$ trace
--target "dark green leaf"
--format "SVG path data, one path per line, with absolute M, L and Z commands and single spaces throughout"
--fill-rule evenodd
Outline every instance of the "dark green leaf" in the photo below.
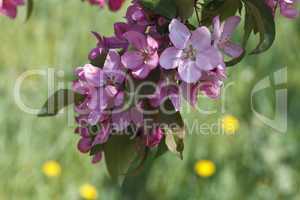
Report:
M 122 182 L 122 180 L 127 173 L 130 165 L 136 157 L 135 140 L 131 139 L 130 139 L 128 135 L 113 135 L 104 146 L 104 150 L 105 158 L 107 169 L 112 179 L 118 183 Z
M 251 53 L 252 54 L 256 54 L 261 53 L 265 51 L 271 47 L 275 39 L 275 24 L 274 19 L 271 8 L 268 7 L 264 1 L 258 0 L 243 0 L 245 4 L 246 11 L 245 18 L 245 24 L 244 31 L 245 29 L 244 40 L 244 44 L 246 44 L 250 35 L 252 31 L 259 34 L 260 39 L 259 43 L 256 47 Z
M 27 8 L 26 21 L 29 20 L 32 14 L 34 6 L 34 1 L 32 0 L 27 0 Z
M 210 25 L 212 22 L 214 17 L 216 16 L 220 16 L 220 18 L 222 21 L 226 19 L 231 16 L 234 16 L 238 11 L 242 9 L 242 4 L 241 0 L 214 0 L 204 3 L 204 4 L 202 8 L 202 16 L 201 23 L 204 25 Z
M 169 19 L 176 17 L 176 5 L 174 2 L 174 0 L 141 0 L 140 2 L 143 6 L 145 8 L 151 11 L 156 14 L 161 15 Z
M 137 97 L 141 96 L 142 95 L 150 95 L 154 93 L 156 89 L 156 84 L 159 82 L 160 78 L 160 70 L 161 69 L 157 68 L 151 71 L 149 75 L 146 79 L 142 80 L 133 79 L 133 84 L 132 86 L 128 86 L 130 85 L 128 81 L 127 85 L 128 87 L 126 88 L 130 91 L 127 92 L 133 93 L 134 92 Z M 153 84 L 150 84 L 151 83 Z M 133 88 L 130 88 L 131 87 Z M 133 90 L 135 91 L 132 91 Z
M 194 12 L 194 8 L 195 0 L 176 0 L 177 12 L 177 13 L 180 18 L 184 20 L 188 19 L 192 16 Z
M 82 98 L 83 97 L 79 94 L 74 94 L 71 90 L 67 89 L 59 89 L 61 90 L 57 90 L 54 94 L 50 96 L 43 106 L 38 114 L 38 117 L 46 117 L 53 116 L 57 115 L 60 110 L 69 105 L 80 101 Z

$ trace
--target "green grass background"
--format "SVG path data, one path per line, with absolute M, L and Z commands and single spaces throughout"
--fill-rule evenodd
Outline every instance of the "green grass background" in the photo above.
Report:
M 235 83 L 227 90 L 225 103 L 201 98 L 199 104 L 202 109 L 210 108 L 219 111 L 214 114 L 201 114 L 197 112 L 188 113 L 185 106 L 184 118 L 187 123 L 217 123 L 224 114 L 232 114 L 240 120 L 241 128 L 235 136 L 216 135 L 212 132 L 204 134 L 194 131 L 188 136 L 183 161 L 171 154 L 166 154 L 157 161 L 146 177 L 137 181 L 128 191 L 123 192 L 110 181 L 103 163 L 92 165 L 88 156 L 80 154 L 76 149 L 78 137 L 72 133 L 75 126 L 67 126 L 67 115 L 63 114 L 54 118 L 40 119 L 33 115 L 22 112 L 16 105 L 13 91 L 17 78 L 27 70 L 52 68 L 65 71 L 66 77 L 57 79 L 58 81 L 69 80 L 74 68 L 87 62 L 87 55 L 90 49 L 95 46 L 95 40 L 90 33 L 91 29 L 108 36 L 113 32 L 112 25 L 124 15 L 124 9 L 116 14 L 90 6 L 77 0 L 67 1 L 52 0 L 50 1 L 36 1 L 33 16 L 28 22 L 24 23 L 25 9 L 22 9 L 16 21 L 12 21 L 4 17 L 0 18 L 0 175 L 0 200 L 21 199 L 73 199 L 79 199 L 79 186 L 85 183 L 90 183 L 96 186 L 99 194 L 99 199 L 156 199 L 192 200 L 201 199 L 224 200 L 247 199 L 252 200 L 287 199 L 300 200 L 300 169 L 299 98 L 300 81 L 299 77 L 300 45 L 300 20 L 292 21 L 278 17 L 277 36 L 274 46 L 267 52 L 258 56 L 249 56 L 241 63 L 229 70 L 227 83 Z M 288 132 L 282 135 L 263 124 L 251 111 L 250 102 L 251 91 L 258 81 L 283 67 L 288 67 L 288 83 L 283 86 L 288 89 Z M 26 105 L 37 109 L 43 104 L 47 94 L 47 82 L 45 78 L 36 76 L 26 79 L 21 89 L 21 96 Z M 268 116 L 273 116 L 275 86 L 257 96 L 255 103 L 257 110 Z M 213 160 L 218 168 L 215 175 L 209 178 L 198 177 L 193 170 L 195 162 L 202 159 Z M 58 160 L 62 166 L 62 176 L 52 179 L 47 178 L 42 174 L 41 167 L 46 160 Z M 221 110 L 221 105 L 225 105 L 225 110 Z

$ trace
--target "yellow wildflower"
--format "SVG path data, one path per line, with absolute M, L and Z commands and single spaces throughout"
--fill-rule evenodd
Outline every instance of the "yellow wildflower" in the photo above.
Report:
M 80 188 L 80 195 L 83 199 L 88 200 L 95 200 L 97 197 L 98 196 L 96 188 L 93 185 L 89 184 L 83 184 Z
M 199 160 L 195 165 L 194 169 L 195 169 L 196 174 L 202 177 L 208 177 L 212 176 L 215 172 L 216 171 L 216 167 L 214 163 L 212 161 L 208 160 Z
M 42 167 L 42 170 L 45 175 L 49 177 L 55 177 L 60 176 L 61 172 L 61 168 L 60 164 L 56 161 L 52 160 L 45 162 Z
M 223 117 L 222 122 L 222 127 L 225 133 L 231 135 L 235 134 L 239 129 L 239 120 L 235 117 L 231 115 L 227 115 Z

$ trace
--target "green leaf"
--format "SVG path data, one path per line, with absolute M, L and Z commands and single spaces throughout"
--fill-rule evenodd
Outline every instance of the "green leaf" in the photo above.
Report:
M 176 5 L 174 2 L 174 0 L 141 0 L 140 2 L 144 8 L 151 11 L 156 14 L 161 15 L 169 19 L 175 18 L 177 10 Z
M 34 1 L 32 0 L 27 0 L 27 8 L 26 21 L 29 20 L 32 14 L 34 6 Z
M 135 142 L 136 141 L 132 139 L 127 135 L 113 135 L 104 146 L 104 150 L 105 158 L 107 169 L 112 179 L 116 182 L 120 184 L 127 173 L 131 163 L 133 162 L 136 156 Z
M 57 90 L 54 94 L 50 96 L 41 109 L 38 114 L 38 117 L 46 117 L 53 116 L 57 115 L 60 110 L 69 105 L 80 101 L 82 98 L 82 96 L 81 95 L 76 93 L 74 94 L 71 90 L 67 89 L 59 89 L 61 90 Z
M 194 8 L 195 0 L 176 0 L 177 12 L 177 13 L 180 18 L 184 20 L 188 19 L 192 16 L 194 12 Z
M 255 49 L 250 53 L 252 54 L 256 54 L 261 53 L 269 49 L 272 45 L 275 39 L 275 24 L 274 19 L 271 8 L 267 6 L 265 2 L 260 0 L 243 0 L 246 8 L 244 34 L 244 44 L 245 46 L 252 31 L 256 34 L 257 33 L 258 33 L 260 38 L 259 42 Z
M 159 123 L 163 124 L 167 124 L 169 127 L 165 132 L 166 134 L 165 139 L 165 143 L 168 149 L 172 152 L 179 156 L 182 160 L 183 158 L 184 142 L 183 142 L 186 132 L 184 123 L 182 118 L 180 112 L 176 112 L 174 107 L 171 101 L 169 99 L 165 101 L 163 105 L 166 110 L 171 111 L 173 112 L 171 113 L 166 113 L 161 110 L 160 111 L 158 118 Z
M 179 127 L 184 127 L 184 123 L 180 113 L 178 110 L 177 112 L 173 104 L 170 99 L 167 99 L 163 104 L 161 107 L 159 111 L 158 118 L 158 122 L 162 124 L 172 125 L 172 124 L 176 125 L 175 124 Z M 166 110 L 167 112 L 163 111 Z M 162 109 L 163 107 L 164 109 L 164 110 Z
M 176 154 L 177 155 L 182 159 L 183 159 L 184 142 L 182 137 L 178 136 L 178 134 L 181 134 L 182 136 L 182 131 L 185 131 L 182 129 L 181 128 L 180 132 L 170 132 L 172 131 L 167 132 L 165 139 L 165 143 L 168 148 L 171 152 Z
M 201 22 L 202 24 L 207 26 L 212 24 L 213 18 L 216 16 L 220 16 L 221 21 L 222 21 L 226 19 L 231 16 L 233 16 L 239 11 L 242 9 L 242 4 L 241 0 L 213 0 L 206 2 L 202 7 L 202 17 Z

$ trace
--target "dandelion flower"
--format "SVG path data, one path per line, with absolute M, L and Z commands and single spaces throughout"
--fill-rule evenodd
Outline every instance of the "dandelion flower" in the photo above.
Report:
M 235 117 L 231 115 L 227 115 L 223 117 L 222 122 L 222 127 L 225 133 L 229 135 L 232 135 L 236 133 L 239 129 L 239 120 Z
M 46 162 L 43 165 L 42 170 L 45 175 L 49 177 L 56 177 L 60 175 L 61 173 L 61 168 L 60 164 L 56 161 L 51 160 Z
M 96 188 L 92 185 L 88 184 L 85 184 L 81 186 L 80 189 L 80 195 L 83 199 L 88 200 L 92 200 L 96 199 L 98 195 L 97 192 Z
M 195 167 L 194 168 L 197 175 L 203 177 L 208 177 L 212 176 L 215 172 L 216 171 L 216 167 L 215 165 L 212 161 L 208 160 L 199 160 L 195 165 Z

